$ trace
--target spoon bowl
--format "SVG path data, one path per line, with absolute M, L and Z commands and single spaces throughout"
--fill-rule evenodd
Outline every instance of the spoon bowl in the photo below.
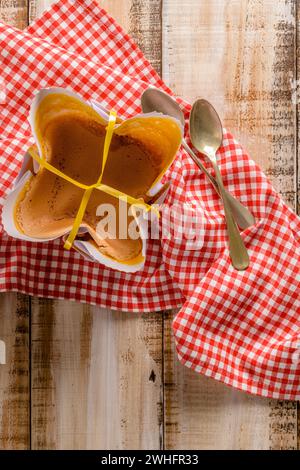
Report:
M 221 145 L 223 140 L 223 132 L 221 120 L 215 110 L 208 101 L 202 99 L 196 101 L 193 106 L 190 117 L 190 132 L 193 145 L 200 152 L 206 155 L 208 153 L 214 156 Z
M 185 120 L 184 115 L 182 111 L 177 102 L 164 92 L 160 90 L 153 88 L 149 88 L 142 94 L 141 99 L 141 103 L 142 109 L 144 113 L 149 113 L 154 111 L 162 113 L 166 115 L 171 116 L 175 118 L 180 122 L 183 127 L 185 126 Z
M 223 201 L 224 211 L 227 228 L 227 232 L 229 241 L 229 251 L 233 267 L 237 270 L 245 270 L 249 265 L 249 256 L 243 240 L 233 217 L 230 204 L 228 197 L 228 193 L 225 189 L 221 173 L 217 164 L 216 152 L 222 144 L 223 136 L 222 125 L 219 116 L 211 104 L 205 100 L 197 100 L 194 104 L 190 116 L 190 133 L 192 142 L 199 152 L 203 153 L 208 157 L 212 164 L 215 172 L 220 194 Z
M 184 115 L 178 103 L 170 96 L 166 93 L 155 88 L 149 88 L 141 95 L 141 105 L 144 113 L 150 113 L 155 111 L 176 118 L 184 128 L 185 124 L 185 120 Z M 233 214 L 239 226 L 244 230 L 255 223 L 255 219 L 247 208 L 245 207 L 225 189 L 227 195 L 227 199 L 230 205 Z M 213 177 L 193 151 L 184 138 L 182 141 L 182 145 L 195 163 L 211 182 L 216 192 L 220 195 L 218 185 L 215 178 Z M 217 114 L 212 112 L 211 116 L 208 116 L 208 122 L 210 123 L 214 121 L 215 118 L 219 119 Z M 216 147 L 218 140 L 222 142 L 222 135 L 216 134 L 214 137 Z M 204 128 L 205 122 L 201 123 L 201 127 Z M 222 130 L 222 126 L 218 128 Z

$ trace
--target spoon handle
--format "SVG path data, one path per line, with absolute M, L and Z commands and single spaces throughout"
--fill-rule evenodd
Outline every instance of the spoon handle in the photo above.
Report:
M 248 267 L 250 262 L 248 253 L 236 224 L 233 218 L 230 207 L 225 190 L 221 174 L 217 164 L 216 164 L 214 160 L 210 157 L 215 170 L 216 178 L 224 205 L 224 209 L 228 235 L 229 239 L 229 250 L 232 263 L 235 269 L 240 270 L 244 270 Z
M 225 193 L 233 215 L 237 223 L 241 229 L 245 229 L 255 224 L 255 219 L 249 210 L 243 205 L 233 196 L 224 188 Z M 209 179 L 213 185 L 218 194 L 220 195 L 217 182 L 215 178 L 211 175 L 204 165 L 202 164 L 200 160 L 189 146 L 185 140 L 183 140 L 182 144 L 184 148 L 189 154 L 198 167 L 200 168 Z

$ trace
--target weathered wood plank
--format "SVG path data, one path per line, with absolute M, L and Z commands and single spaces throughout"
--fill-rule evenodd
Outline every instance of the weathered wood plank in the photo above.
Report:
M 55 3 L 56 0 L 28 0 L 28 4 L 29 22 L 30 23 L 35 19 L 41 15 L 45 10 L 51 6 L 51 4 Z
M 295 182 L 295 108 L 292 104 L 290 80 L 296 77 L 295 58 L 295 2 L 291 0 L 270 1 L 248 0 L 239 1 L 205 0 L 198 2 L 187 0 L 183 3 L 178 0 L 164 0 L 163 5 L 163 77 L 178 94 L 191 100 L 201 96 L 211 100 L 220 112 L 226 126 L 231 129 L 247 148 L 255 160 L 264 168 L 276 187 L 294 209 L 296 205 Z M 252 397 L 233 391 L 182 368 L 177 362 L 172 341 L 166 337 L 165 374 L 165 439 L 167 448 L 227 448 L 238 449 L 297 448 L 297 416 L 294 403 L 285 404 Z M 171 324 L 171 316 L 164 330 L 169 331 Z
M 75 303 L 50 301 L 34 299 L 32 310 L 32 449 L 157 449 L 160 445 L 161 399 L 161 322 L 155 314 L 139 318 L 135 315 L 84 306 Z
M 14 293 L 0 294 L 0 340 L 5 341 L 6 357 L 6 364 L 0 364 L 0 449 L 28 449 L 30 445 L 30 406 L 29 402 L 30 392 L 30 381 L 29 372 L 30 368 L 29 357 L 29 297 Z M 0 0 L 0 20 L 22 29 L 28 25 L 27 8 L 27 0 Z
M 167 449 L 206 449 L 243 450 L 250 449 L 263 450 L 267 449 L 278 450 L 297 449 L 297 402 L 290 402 L 270 401 L 241 393 L 207 378 L 199 376 L 192 371 L 179 364 L 174 349 L 174 342 L 170 330 L 165 326 L 165 348 L 164 352 L 165 368 L 165 441 Z M 168 320 L 170 325 L 173 315 L 169 314 Z
M 165 363 L 165 440 L 167 449 L 201 449 L 210 450 L 222 449 L 226 450 L 249 449 L 263 449 L 268 448 L 269 436 L 269 405 L 268 401 L 238 392 L 215 381 L 198 375 L 180 364 L 174 350 L 174 342 L 170 328 L 173 315 L 169 314 L 165 329 L 165 351 L 164 355 Z
M 108 11 L 116 20 L 134 39 L 156 70 L 161 74 L 161 43 L 162 39 L 161 18 L 162 0 L 123 0 L 116 2 L 109 0 L 102 0 L 100 3 L 102 7 Z
M 290 80 L 295 77 L 295 1 L 249 0 L 203 0 L 199 2 L 185 0 L 183 8 L 181 0 L 167 1 L 163 3 L 163 77 L 177 93 L 191 100 L 203 96 L 212 101 L 219 111 L 226 126 L 237 135 L 251 154 L 272 179 L 274 185 L 295 208 L 294 168 L 295 156 L 295 110 L 292 104 Z
M 297 419 L 297 402 L 287 401 L 288 402 L 276 401 L 275 400 L 270 402 L 270 417 L 269 415 L 270 429 L 269 435 L 270 441 L 270 449 L 275 450 L 297 450 L 297 430 L 298 426 Z
M 0 363 L 0 449 L 28 449 L 30 444 L 30 408 L 29 404 L 30 390 L 30 380 L 29 375 L 30 371 L 29 352 L 29 305 L 28 298 L 22 294 L 6 293 L 0 295 L 0 339 L 5 345 L 5 357 L 2 357 Z
M 27 8 L 28 0 L 0 0 L 0 20 L 4 22 L 12 25 L 17 27 L 21 29 L 25 28 L 28 24 L 28 13 Z
M 162 314 L 140 315 L 109 311 L 67 302 L 55 302 L 48 300 L 34 299 L 32 313 L 32 445 L 34 449 L 88 449 L 139 449 L 159 449 L 162 445 Z M 128 1 L 116 2 L 106 0 L 100 3 L 139 41 L 143 39 L 142 48 L 148 48 L 150 58 L 159 68 L 160 56 L 159 44 L 151 53 L 151 34 L 153 23 L 148 19 L 156 15 L 157 2 L 146 2 Z M 32 19 L 51 3 L 50 1 L 39 2 L 30 0 L 30 18 Z M 155 33 L 159 32 L 159 27 L 154 23 Z

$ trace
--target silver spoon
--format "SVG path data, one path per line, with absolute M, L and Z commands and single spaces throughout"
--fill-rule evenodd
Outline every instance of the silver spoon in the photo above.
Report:
M 148 88 L 142 95 L 141 100 L 142 112 L 147 113 L 155 111 L 174 117 L 181 122 L 184 128 L 185 122 L 183 113 L 177 102 L 167 94 L 155 88 Z M 243 230 L 255 223 L 255 219 L 247 208 L 244 206 L 228 192 L 225 190 L 230 206 L 235 219 L 240 227 Z M 182 143 L 184 148 L 189 154 L 198 167 L 202 170 L 209 179 L 220 196 L 217 182 L 213 176 L 212 176 L 192 150 L 183 138 Z
M 216 153 L 222 143 L 223 137 L 222 125 L 219 116 L 211 104 L 207 100 L 199 99 L 194 104 L 190 116 L 190 134 L 192 143 L 197 150 L 208 157 L 214 168 L 219 189 L 223 201 L 229 241 L 229 251 L 233 266 L 238 270 L 245 270 L 249 265 L 249 256 L 237 226 L 233 218 L 221 175 L 216 158 Z

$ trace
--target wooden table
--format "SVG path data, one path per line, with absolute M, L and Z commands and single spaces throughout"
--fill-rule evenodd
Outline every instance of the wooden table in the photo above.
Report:
M 69 302 L 40 299 L 14 293 L 1 295 L 0 320 L 0 338 L 7 342 L 7 365 L 0 365 L 0 447 L 7 449 L 186 449 L 297 449 L 297 418 L 300 424 L 297 402 L 281 402 L 248 396 L 190 371 L 178 363 L 171 334 L 172 312 L 139 315 L 111 311 Z M 300 35 L 296 32 L 300 17 L 300 1 L 289 0 L 102 0 L 102 4 L 135 39 L 167 83 L 180 95 L 191 100 L 201 95 L 212 101 L 219 111 L 227 127 L 233 131 L 272 180 L 277 189 L 295 210 L 299 210 L 298 135 L 297 80 L 299 65 L 296 52 Z M 52 1 L 0 0 L 0 15 L 3 20 L 22 29 Z

